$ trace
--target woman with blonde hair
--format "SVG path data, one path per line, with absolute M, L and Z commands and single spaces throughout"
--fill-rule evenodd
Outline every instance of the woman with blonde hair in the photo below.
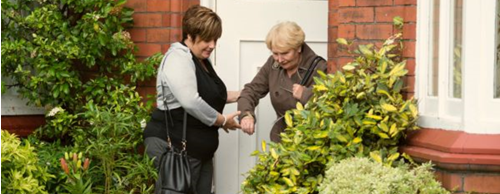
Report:
M 266 43 L 267 47 L 272 53 L 264 65 L 250 83 L 245 85 L 238 100 L 238 110 L 241 111 L 240 120 L 241 129 L 246 133 L 252 135 L 255 130 L 255 108 L 258 104 L 260 99 L 270 93 L 271 102 L 278 118 L 275 123 L 271 131 L 271 140 L 275 142 L 280 142 L 280 133 L 283 132 L 286 126 L 282 118 L 286 111 L 295 108 L 297 102 L 306 103 L 312 95 L 313 76 L 317 76 L 317 69 L 326 72 L 327 68 L 326 61 L 320 60 L 315 67 L 312 62 L 318 60 L 318 56 L 305 42 L 305 34 L 299 25 L 294 22 L 286 21 L 278 24 L 271 28 L 266 38 Z M 312 76 L 305 78 L 308 71 L 313 72 Z M 304 85 L 298 84 L 303 82 Z

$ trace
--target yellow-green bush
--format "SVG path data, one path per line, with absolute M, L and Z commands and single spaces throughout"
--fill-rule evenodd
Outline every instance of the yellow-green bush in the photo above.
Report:
M 53 176 L 48 173 L 46 168 L 39 165 L 38 163 L 38 159 L 33 147 L 31 147 L 29 143 L 22 144 L 20 140 L 15 135 L 3 130 L 1 132 L 1 193 L 15 194 L 30 193 L 30 194 L 47 193 L 45 189 L 45 183 Z
M 449 194 L 450 192 L 441 187 L 440 183 L 434 179 L 434 175 L 431 171 L 431 163 L 426 163 L 411 169 L 406 165 L 395 167 L 386 166 L 380 163 L 371 160 L 367 158 L 361 158 L 355 157 L 340 161 L 339 163 L 331 163 L 329 168 L 326 170 L 325 179 L 320 185 L 319 189 L 320 193 L 331 194 L 333 193 L 338 194 L 370 194 L 374 193 L 387 194 L 414 194 L 418 193 L 441 194 Z
M 370 156 L 379 162 L 389 165 L 401 157 L 397 150 L 400 140 L 405 137 L 406 131 L 417 129 L 416 122 L 418 114 L 415 99 L 404 99 L 401 93 L 403 88 L 403 78 L 408 72 L 405 68 L 406 63 L 402 58 L 399 39 L 401 34 L 390 37 L 379 49 L 372 45 L 360 45 L 356 51 L 360 55 L 355 60 L 343 66 L 344 71 L 326 75 L 320 71 L 320 77 L 315 78 L 314 95 L 305 106 L 299 103 L 296 108 L 287 112 L 285 116 L 287 127 L 281 135 L 282 142 L 278 144 L 263 142 L 263 152 L 256 151 L 252 154 L 258 157 L 258 164 L 247 173 L 247 177 L 242 186 L 242 192 L 247 193 L 314 193 L 318 191 L 317 186 L 322 182 L 327 163 L 355 156 Z M 338 39 L 339 44 L 349 44 L 343 39 Z

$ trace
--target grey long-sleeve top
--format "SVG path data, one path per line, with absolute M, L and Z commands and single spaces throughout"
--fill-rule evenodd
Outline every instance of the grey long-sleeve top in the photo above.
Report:
M 173 43 L 165 55 L 159 68 L 156 85 L 157 95 L 157 107 L 161 110 L 165 110 L 167 109 L 164 104 L 164 96 L 167 96 L 167 105 L 169 109 L 173 109 L 182 107 L 191 115 L 198 119 L 203 123 L 211 127 L 216 121 L 218 112 L 214 109 L 200 97 L 198 91 L 195 65 L 192 59 L 193 57 L 189 48 L 178 42 L 177 43 Z

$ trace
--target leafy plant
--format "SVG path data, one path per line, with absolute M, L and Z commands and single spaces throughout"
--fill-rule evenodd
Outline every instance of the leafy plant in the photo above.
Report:
M 441 183 L 434 179 L 434 175 L 431 171 L 432 166 L 429 162 L 413 168 L 407 165 L 402 165 L 395 167 L 385 166 L 380 163 L 374 161 L 367 158 L 352 157 L 341 161 L 337 163 L 331 163 L 327 169 L 325 175 L 325 180 L 319 185 L 319 193 L 353 194 L 351 193 L 364 194 L 380 193 L 391 194 L 410 194 L 421 193 L 444 194 L 450 194 L 447 190 L 441 187 Z
M 71 194 L 92 194 L 92 182 L 90 178 L 86 177 L 87 181 L 84 181 L 84 177 L 87 173 L 90 163 L 90 158 L 83 158 L 82 152 L 78 153 L 71 153 L 65 152 L 65 156 L 60 158 L 60 162 L 62 170 L 63 170 L 66 177 L 66 184 L 62 186 Z
M 360 56 L 343 67 L 344 71 L 326 75 L 320 71 L 320 77 L 315 79 L 316 83 L 313 88 L 314 95 L 305 106 L 297 102 L 296 108 L 285 113 L 285 120 L 287 127 L 281 135 L 281 144 L 262 142 L 263 152 L 256 151 L 252 154 L 258 157 L 258 164 L 247 173 L 247 177 L 242 186 L 242 192 L 247 193 L 314 193 L 318 191 L 317 186 L 323 181 L 326 164 L 355 156 L 370 156 L 380 163 L 384 163 L 389 166 L 401 156 L 397 151 L 399 142 L 405 135 L 407 131 L 417 129 L 416 122 L 418 113 L 414 99 L 405 100 L 401 94 L 403 87 L 403 78 L 407 73 L 405 66 L 405 61 L 401 61 L 401 53 L 399 41 L 401 34 L 396 34 L 385 41 L 380 50 L 371 44 L 358 46 L 356 52 Z M 337 42 L 348 46 L 348 41 L 340 38 Z
M 5 130 L 1 130 L 1 140 L 2 144 L 1 149 L 1 188 L 2 194 L 7 193 L 11 194 L 18 193 L 48 193 L 45 188 L 45 183 L 49 181 L 53 176 L 47 172 L 47 169 L 38 164 L 38 159 L 33 147 L 26 141 L 22 144 L 15 134 L 11 134 Z
M 148 113 L 147 109 L 142 106 L 140 96 L 133 90 L 135 88 L 123 87 L 121 88 L 116 88 L 109 94 L 110 98 L 106 102 L 105 106 L 98 106 L 91 101 L 85 105 L 85 111 L 78 116 L 82 118 L 82 125 L 72 134 L 75 140 L 75 144 L 79 149 L 89 153 L 91 157 L 96 159 L 95 164 L 96 171 L 103 173 L 104 177 L 96 179 L 98 183 L 103 183 L 98 185 L 95 190 L 102 190 L 102 193 L 110 193 L 128 191 L 136 191 L 152 190 L 153 182 L 151 181 L 156 175 L 156 170 L 152 164 L 152 160 L 145 155 L 139 155 L 135 149 L 142 143 L 142 128 L 141 123 L 147 117 Z M 128 177 L 133 174 L 137 175 L 134 177 Z M 134 181 L 137 184 L 129 184 Z
M 155 75 L 154 65 L 158 64 L 161 56 L 157 54 L 142 62 L 138 61 L 134 55 L 135 46 L 125 28 L 131 26 L 133 10 L 123 6 L 127 0 L 88 0 L 84 1 L 64 0 L 57 1 L 35 0 L 24 0 L 20 1 L 2 0 L 2 34 L 2 77 L 12 78 L 13 84 L 4 85 L 8 88 L 17 87 L 21 97 L 28 99 L 28 103 L 38 106 L 61 107 L 70 113 L 78 112 L 88 99 L 94 99 L 96 103 L 106 99 L 108 91 L 122 84 L 134 84 L 139 80 L 143 80 Z
M 149 79 L 157 73 L 154 66 L 160 63 L 161 54 L 156 54 L 142 61 L 137 60 L 133 53 L 137 50 L 125 28 L 131 27 L 133 10 L 124 6 L 127 0 L 24 0 L 20 1 L 2 0 L 2 50 L 2 77 L 11 78 L 9 84 L 2 83 L 2 89 L 16 87 L 20 96 L 27 99 L 29 104 L 45 107 L 53 110 L 46 115 L 47 124 L 36 131 L 35 136 L 28 138 L 43 150 L 41 157 L 52 172 L 56 172 L 56 178 L 46 184 L 51 193 L 66 192 L 62 186 L 67 177 L 55 167 L 59 165 L 59 159 L 65 151 L 82 152 L 93 158 L 93 167 L 86 172 L 92 178 L 92 191 L 100 193 L 146 193 L 151 191 L 156 172 L 149 158 L 138 153 L 137 148 L 143 142 L 141 123 L 148 119 L 150 106 L 144 106 L 141 102 L 141 98 L 134 87 L 138 81 Z M 138 175 L 133 179 L 129 175 Z M 53 149 L 52 154 L 47 149 Z
M 77 152 L 76 148 L 72 146 L 67 146 L 62 144 L 60 140 L 57 140 L 53 142 L 48 142 L 40 140 L 33 135 L 31 135 L 26 139 L 32 146 L 36 147 L 38 159 L 38 164 L 47 168 L 48 173 L 55 176 L 49 180 L 51 181 L 46 182 L 45 186 L 47 193 L 63 193 L 65 190 L 63 186 L 67 180 L 65 173 L 61 171 L 60 162 L 60 158 L 63 157 L 65 152 Z

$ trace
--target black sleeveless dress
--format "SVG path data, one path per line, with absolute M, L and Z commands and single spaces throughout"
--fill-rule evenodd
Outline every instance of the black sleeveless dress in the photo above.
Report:
M 213 158 L 213 156 L 218 147 L 219 142 L 218 137 L 218 131 L 219 127 L 213 126 L 207 126 L 196 118 L 188 114 L 187 121 L 187 152 L 189 156 L 205 161 Z M 220 113 L 223 111 L 227 98 L 227 90 L 225 85 L 215 72 L 211 63 L 206 58 L 204 61 L 208 71 L 205 71 L 198 59 L 193 55 L 193 60 L 196 67 L 196 76 L 199 96 L 212 107 Z M 144 138 L 151 137 L 157 137 L 166 141 L 167 138 L 165 126 L 165 121 L 164 110 L 157 109 L 153 112 L 151 120 L 148 123 L 144 132 Z M 170 123 L 169 127 L 170 137 L 175 148 L 181 148 L 183 120 L 184 109 L 182 107 L 170 110 L 172 116 L 173 124 L 169 122 Z

